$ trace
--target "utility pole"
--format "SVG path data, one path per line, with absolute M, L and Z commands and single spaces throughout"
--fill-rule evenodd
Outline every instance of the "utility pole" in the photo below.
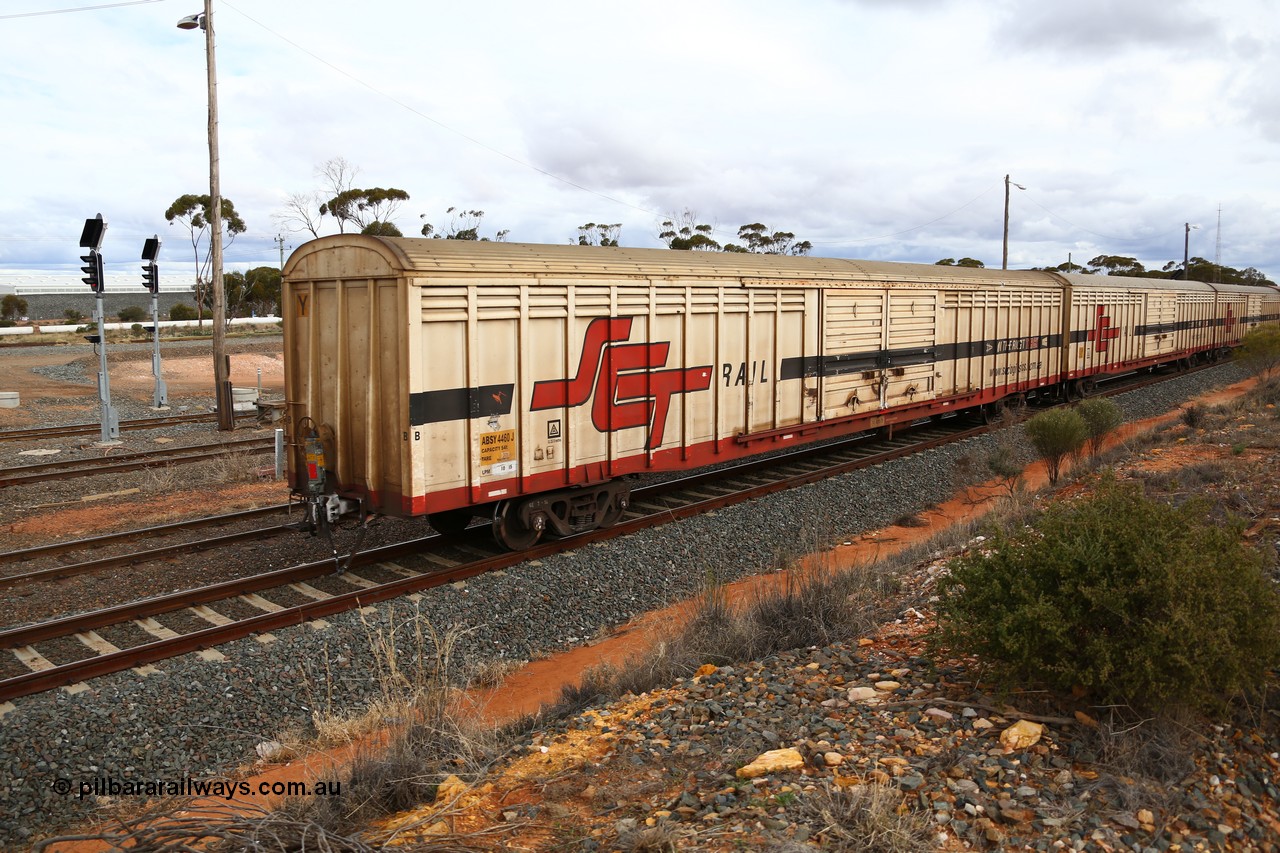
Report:
M 280 259 L 280 269 L 283 270 L 284 256 L 284 247 L 285 239 L 282 235 L 278 234 L 275 239 L 279 249 Z
M 1189 258 L 1189 236 L 1190 230 L 1197 229 L 1201 226 L 1188 223 L 1185 223 L 1184 254 L 1183 276 L 1184 280 L 1189 280 L 1189 268 L 1188 264 Z
M 212 13 L 212 0 L 204 0 L 204 13 L 182 18 L 177 25 L 180 29 L 194 29 L 198 27 L 204 31 L 206 43 L 208 103 L 208 129 L 210 201 L 208 215 L 211 234 L 210 254 L 213 300 L 212 334 L 217 425 L 219 430 L 228 431 L 234 429 L 229 359 L 226 353 L 226 306 L 223 270 L 222 219 L 219 167 L 215 40 Z
M 1009 215 L 1010 197 L 1010 186 L 1015 186 L 1021 190 L 1025 190 L 1025 187 L 1010 180 L 1010 175 L 1006 174 L 1004 178 L 1005 192 L 1003 234 L 1002 270 L 1007 270 L 1008 252 Z

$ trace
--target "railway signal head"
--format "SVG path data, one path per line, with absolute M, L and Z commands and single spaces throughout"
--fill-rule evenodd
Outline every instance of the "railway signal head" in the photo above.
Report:
M 144 286 L 153 294 L 158 293 L 159 284 L 158 267 L 154 260 L 141 266 Z
M 149 263 L 142 266 L 143 285 L 153 294 L 158 293 L 159 285 L 158 266 L 156 262 L 161 244 L 160 238 L 156 235 L 145 240 L 141 258 Z
M 80 268 L 87 274 L 82 279 L 94 293 L 102 293 L 104 289 L 104 274 L 102 257 L 96 248 L 92 248 L 89 254 L 79 258 L 86 264 Z
M 101 213 L 90 219 L 86 219 L 80 239 L 80 247 L 89 249 L 95 252 L 100 249 L 107 225 Z

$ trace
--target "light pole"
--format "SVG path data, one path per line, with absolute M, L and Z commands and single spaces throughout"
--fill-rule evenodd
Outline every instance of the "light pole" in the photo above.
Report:
M 1025 190 L 1025 187 L 1010 180 L 1010 176 L 1007 173 L 1004 179 L 1005 187 L 1004 219 L 1003 236 L 1002 270 L 1007 270 L 1008 248 L 1009 214 L 1010 192 L 1010 185 L 1015 186 L 1021 190 Z
M 96 293 L 94 316 L 97 327 L 97 335 L 86 336 L 87 340 L 93 343 L 100 359 L 98 382 L 101 421 L 100 444 L 105 446 L 119 443 L 119 427 L 117 410 L 111 405 L 105 331 L 105 313 L 103 297 L 105 286 L 105 276 L 100 251 L 107 224 L 100 213 L 93 219 L 86 219 L 80 240 L 80 247 L 89 249 L 89 254 L 80 258 L 88 264 L 81 269 L 88 274 L 83 280 Z
M 208 95 L 208 128 L 210 201 L 208 213 L 211 232 L 210 261 L 213 301 L 212 335 L 218 430 L 232 430 L 234 426 L 229 360 L 225 352 L 225 285 L 223 277 L 221 196 L 220 192 L 218 140 L 215 43 L 212 15 L 212 0 L 204 0 L 204 13 L 184 17 L 176 25 L 181 29 L 203 29 L 206 42 Z
M 1189 273 L 1189 269 L 1188 265 L 1189 257 L 1189 236 L 1190 230 L 1199 229 L 1200 225 L 1194 225 L 1189 223 L 1185 223 L 1184 254 L 1183 279 L 1188 281 Z
M 160 238 L 156 235 L 145 240 L 141 258 L 149 263 L 142 266 L 144 284 L 151 293 L 151 303 L 153 343 L 153 375 L 155 379 L 153 398 L 153 407 L 157 409 L 167 409 L 167 387 L 162 377 L 162 361 L 160 345 L 160 326 L 158 302 L 158 295 L 160 283 L 157 259 L 161 244 Z

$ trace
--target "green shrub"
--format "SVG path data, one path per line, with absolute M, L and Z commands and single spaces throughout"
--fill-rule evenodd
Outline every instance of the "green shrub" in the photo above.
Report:
M 147 310 L 139 306 L 127 306 L 120 309 L 118 313 L 119 321 L 123 323 L 138 323 L 149 318 Z
M 1269 376 L 1280 364 L 1280 326 L 1261 326 L 1250 331 L 1244 338 L 1236 356 L 1246 367 L 1254 373 L 1263 377 Z
M 1220 526 L 1206 520 L 1211 505 L 1200 498 L 1177 507 L 1147 499 L 1136 484 L 1119 484 L 1107 476 L 1094 497 L 1052 506 L 1031 529 L 996 534 L 978 551 L 956 559 L 939 585 L 938 626 L 932 638 L 934 648 L 975 655 L 1004 686 L 1026 686 L 1030 681 L 1064 692 L 1083 687 L 1094 699 L 1148 709 L 1181 702 L 1202 710 L 1221 706 L 1234 694 L 1261 689 L 1270 668 L 1280 663 L 1280 596 L 1265 575 L 1261 555 L 1244 544 L 1239 523 Z
M 1074 409 L 1054 408 L 1038 414 L 1025 423 L 1025 430 L 1034 447 L 1046 464 L 1050 483 L 1055 485 L 1060 477 L 1062 462 L 1066 457 L 1079 451 L 1088 437 L 1088 429 L 1083 418 Z
M 79 323 L 85 316 L 78 310 L 73 308 L 69 308 L 64 310 L 63 314 L 65 319 L 70 323 Z
M 194 308 L 182 303 L 176 303 L 169 311 L 169 320 L 178 321 L 192 320 L 196 319 L 196 312 Z
M 1105 398 L 1092 398 L 1081 402 L 1075 408 L 1077 413 L 1084 421 L 1087 432 L 1090 455 L 1097 455 L 1105 438 L 1124 422 L 1123 413 L 1115 403 Z
M 28 311 L 28 302 L 15 294 L 6 294 L 0 301 L 0 318 L 7 321 L 16 321 L 25 317 Z

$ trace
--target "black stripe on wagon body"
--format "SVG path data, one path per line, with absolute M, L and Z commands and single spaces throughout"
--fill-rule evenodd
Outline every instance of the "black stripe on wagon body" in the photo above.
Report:
M 1136 326 L 1134 334 L 1139 337 L 1157 334 L 1166 334 L 1199 329 L 1216 327 L 1222 325 L 1224 321 L 1220 318 L 1203 318 L 1170 323 L 1149 324 Z
M 1157 334 L 1165 334 L 1204 328 L 1216 328 L 1226 325 L 1226 319 L 1222 317 L 1187 320 L 1171 323 L 1140 325 L 1135 327 L 1135 335 L 1140 337 Z M 1233 324 L 1253 324 L 1280 320 L 1280 314 L 1264 314 L 1232 319 Z M 1073 343 L 1076 339 L 1076 334 L 1080 334 L 1082 339 L 1086 332 L 1073 333 Z
M 819 376 L 835 376 L 864 371 L 1057 348 L 1061 346 L 1062 335 L 1050 335 L 963 342 L 932 347 L 872 351 L 823 357 L 815 356 L 789 357 L 782 360 L 778 376 L 779 381 Z M 514 382 L 471 388 L 458 388 L 412 393 L 410 397 L 410 425 L 415 426 L 450 421 L 509 414 L 512 410 Z M 1170 324 L 1154 324 L 1136 327 L 1135 333 L 1139 336 L 1223 325 L 1225 320 L 1219 318 L 1191 320 Z M 1280 314 L 1266 314 L 1242 318 L 1236 322 L 1249 323 L 1280 321 Z M 1090 333 L 1087 329 L 1070 332 L 1070 343 L 1084 342 Z
M 410 394 L 410 427 L 455 420 L 460 420 L 509 414 L 512 408 L 514 383 L 507 383 L 471 388 L 459 388 L 420 392 Z
M 812 356 L 783 358 L 779 370 L 779 381 L 818 376 L 836 376 L 856 372 L 933 363 L 985 356 L 1034 351 L 1061 346 L 1061 335 L 1048 335 L 958 343 L 933 347 L 872 351 L 861 353 L 836 355 L 824 357 Z

